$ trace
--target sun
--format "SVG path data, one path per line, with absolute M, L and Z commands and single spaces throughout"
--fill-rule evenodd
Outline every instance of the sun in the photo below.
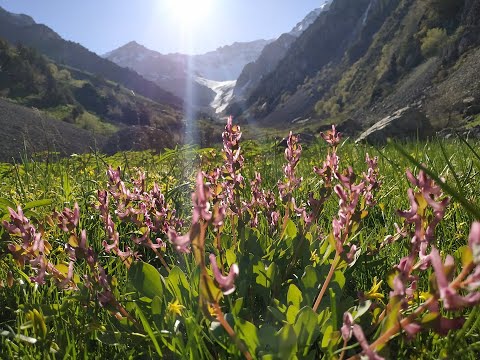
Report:
M 213 1 L 215 0 L 167 0 L 167 8 L 170 15 L 177 21 L 184 27 L 192 29 L 192 28 L 206 20 L 212 9 Z

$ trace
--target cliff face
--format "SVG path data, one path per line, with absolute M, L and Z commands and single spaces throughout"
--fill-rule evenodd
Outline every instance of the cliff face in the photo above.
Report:
M 351 118 L 363 127 L 396 110 L 414 103 L 423 107 L 433 124 L 442 128 L 450 117 L 450 125 L 465 125 L 464 111 L 458 104 L 466 98 L 473 98 L 476 103 L 480 97 L 479 80 L 476 74 L 480 72 L 475 56 L 480 40 L 480 0 L 334 0 L 329 10 L 321 15 L 288 49 L 285 56 L 271 73 L 263 78 L 241 106 L 229 108 L 236 111 L 235 115 L 269 126 L 289 127 L 294 119 L 308 119 L 312 129 L 328 122 L 342 122 Z M 449 91 L 440 97 L 441 91 L 449 88 L 457 89 L 455 94 Z
M 326 11 L 330 8 L 331 0 L 328 0 L 320 7 L 312 11 L 289 32 L 283 34 L 274 41 L 266 46 L 256 61 L 250 63 L 245 66 L 237 80 L 233 93 L 235 102 L 242 102 L 251 95 L 251 93 L 267 75 L 274 71 L 278 64 L 285 56 L 290 47 L 296 40 L 300 36 L 316 21 L 320 14 Z

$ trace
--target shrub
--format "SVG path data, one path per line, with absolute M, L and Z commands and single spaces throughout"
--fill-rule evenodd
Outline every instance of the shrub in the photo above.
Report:
M 448 39 L 448 37 L 445 29 L 435 28 L 428 30 L 425 37 L 421 41 L 421 50 L 424 57 L 428 58 L 439 54 L 440 51 L 446 43 Z

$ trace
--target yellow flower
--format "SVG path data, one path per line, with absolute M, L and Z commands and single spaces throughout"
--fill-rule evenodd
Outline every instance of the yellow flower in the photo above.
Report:
M 181 312 L 185 307 L 183 305 L 179 304 L 178 300 L 176 300 L 172 303 L 168 302 L 167 308 L 168 312 L 173 315 L 175 314 L 182 315 Z
M 379 282 L 377 282 L 377 277 L 374 277 L 374 282 L 371 289 L 363 295 L 368 299 L 375 300 L 379 300 L 384 298 L 384 296 L 383 294 L 378 292 L 378 291 L 380 287 L 383 282 L 383 280 Z
M 217 316 L 217 314 L 215 308 L 210 304 L 208 304 L 208 311 L 211 317 L 216 318 Z

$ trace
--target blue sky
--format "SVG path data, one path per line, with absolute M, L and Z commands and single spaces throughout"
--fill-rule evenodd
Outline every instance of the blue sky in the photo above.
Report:
M 310 11 L 323 4 L 324 0 L 135 0 L 12 0 L 0 0 L 0 6 L 13 13 L 24 13 L 33 17 L 37 22 L 46 24 L 66 39 L 80 43 L 93 51 L 102 54 L 133 40 L 162 53 L 180 52 L 187 53 L 203 53 L 234 42 L 274 38 L 284 32 L 288 31 Z M 197 20 L 186 23 L 179 18 L 178 1 L 202 1 L 211 2 L 201 16 L 194 13 L 188 15 Z

